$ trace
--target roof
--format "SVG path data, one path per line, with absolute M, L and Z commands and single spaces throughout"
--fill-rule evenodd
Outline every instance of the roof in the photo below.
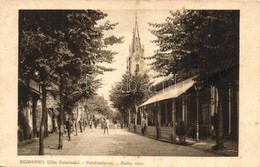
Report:
M 169 76 L 165 76 L 152 79 L 151 81 L 153 81 L 152 86 L 154 86 L 165 81 L 167 81 L 173 78 L 174 75 L 172 74 L 167 75 Z
M 142 106 L 156 102 L 157 102 L 168 99 L 175 98 L 186 92 L 186 91 L 194 85 L 195 81 L 193 81 L 193 78 L 189 78 L 189 79 L 179 82 L 166 88 L 161 90 L 155 94 L 155 95 L 150 98 L 145 102 L 138 107 Z

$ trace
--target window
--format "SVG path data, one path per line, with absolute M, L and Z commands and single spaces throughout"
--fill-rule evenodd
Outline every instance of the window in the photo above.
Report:
M 136 64 L 136 73 L 140 72 L 139 71 L 139 64 Z

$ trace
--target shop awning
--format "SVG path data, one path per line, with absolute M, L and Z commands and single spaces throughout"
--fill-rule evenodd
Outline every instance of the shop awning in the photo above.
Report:
M 175 98 L 186 92 L 188 89 L 192 87 L 194 83 L 193 78 L 191 78 L 186 80 L 185 80 L 178 83 L 170 86 L 161 90 L 158 92 L 153 96 L 145 102 L 139 106 L 142 106 L 153 103 L 168 99 Z

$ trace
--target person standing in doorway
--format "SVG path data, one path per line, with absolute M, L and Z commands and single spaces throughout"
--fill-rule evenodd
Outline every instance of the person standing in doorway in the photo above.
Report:
M 71 130 L 71 122 L 69 117 L 68 120 L 66 122 L 66 127 L 68 135 L 68 139 L 70 142 L 71 138 L 70 134 Z
M 104 131 L 104 135 L 105 134 L 107 130 L 107 134 L 109 134 L 109 129 L 108 131 L 109 127 L 109 123 L 110 125 L 109 119 L 108 117 L 105 121 Z

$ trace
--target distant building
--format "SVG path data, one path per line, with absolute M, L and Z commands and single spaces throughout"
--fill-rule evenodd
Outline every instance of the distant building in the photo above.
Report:
M 135 26 L 133 32 L 132 43 L 129 48 L 129 56 L 127 60 L 127 70 L 130 74 L 135 75 L 140 74 L 142 75 L 146 73 L 147 69 L 146 65 L 144 61 L 144 47 L 145 46 L 141 45 L 141 40 L 138 28 L 137 15 L 135 18 Z

